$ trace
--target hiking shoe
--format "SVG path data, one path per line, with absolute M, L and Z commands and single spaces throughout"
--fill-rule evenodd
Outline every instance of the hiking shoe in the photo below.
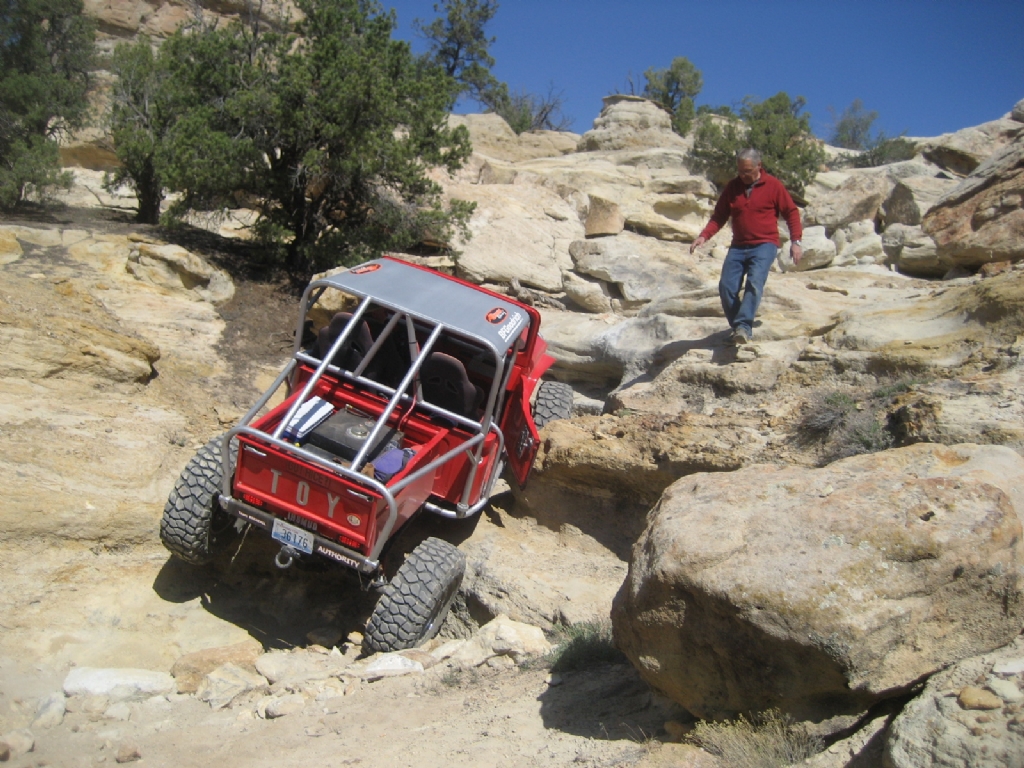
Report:
M 751 335 L 749 331 L 739 325 L 733 331 L 731 339 L 734 346 L 739 346 L 747 344 L 751 341 Z

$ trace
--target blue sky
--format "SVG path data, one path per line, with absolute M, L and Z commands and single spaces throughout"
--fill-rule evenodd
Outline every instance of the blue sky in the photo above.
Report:
M 591 128 L 602 107 L 601 98 L 617 90 L 626 92 L 629 73 L 642 89 L 644 71 L 650 67 L 667 67 L 675 56 L 686 56 L 703 72 L 704 86 L 696 104 L 733 105 L 748 94 L 762 100 L 780 91 L 805 98 L 815 134 L 827 139 L 832 121 L 829 106 L 840 112 L 856 98 L 880 115 L 873 126 L 891 135 L 932 136 L 999 118 L 1024 96 L 1024 0 L 846 0 L 762 0 L 650 1 L 640 0 L 499 0 L 500 7 L 487 32 L 498 39 L 491 49 L 496 62 L 493 73 L 513 89 L 545 94 L 551 86 L 565 97 L 565 113 L 574 119 L 573 130 L 581 133 Z M 413 36 L 412 19 L 434 19 L 433 0 L 380 0 L 399 14 L 397 36 L 411 40 L 415 51 L 425 50 L 425 42 Z

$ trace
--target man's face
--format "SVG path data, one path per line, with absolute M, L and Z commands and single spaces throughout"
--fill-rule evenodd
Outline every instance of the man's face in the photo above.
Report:
M 761 162 L 756 163 L 748 159 L 741 159 L 737 161 L 737 174 L 744 184 L 749 186 L 754 183 L 759 179 L 761 171 Z

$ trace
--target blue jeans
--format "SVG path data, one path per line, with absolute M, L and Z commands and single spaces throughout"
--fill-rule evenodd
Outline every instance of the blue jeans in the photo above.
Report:
M 770 269 L 779 249 L 773 242 L 748 246 L 734 246 L 730 248 L 723 264 L 719 286 L 720 298 L 726 318 L 733 329 L 742 327 L 750 334 L 756 313 L 762 298 L 764 286 Z M 744 277 L 747 281 L 744 288 Z

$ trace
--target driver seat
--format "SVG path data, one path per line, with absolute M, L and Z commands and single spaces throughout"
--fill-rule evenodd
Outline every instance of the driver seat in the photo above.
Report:
M 333 364 L 347 371 L 354 371 L 362 361 L 373 344 L 373 339 L 367 324 L 364 320 L 354 331 L 332 360 Z M 319 331 L 317 341 L 317 351 L 321 361 L 352 318 L 351 313 L 345 312 L 336 313 L 330 323 Z M 364 374 L 369 378 L 373 378 L 369 369 Z
M 483 395 L 483 390 L 472 383 L 469 379 L 464 366 L 459 360 L 445 353 L 432 352 L 422 366 L 420 376 L 424 400 L 435 405 L 467 418 L 475 418 Z

